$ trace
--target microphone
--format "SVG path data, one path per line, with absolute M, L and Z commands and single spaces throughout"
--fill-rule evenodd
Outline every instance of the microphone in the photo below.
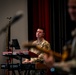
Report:
M 2 30 L 0 30 L 0 35 L 2 32 L 6 31 L 7 28 L 19 20 L 23 16 L 23 12 L 22 11 L 18 11 L 13 18 L 11 17 L 10 18 L 7 17 L 7 19 L 11 19 L 11 20 L 9 24 L 7 24 Z M 12 18 L 12 19 L 11 18 Z
M 22 11 L 18 11 L 14 17 L 12 18 L 11 23 L 12 24 L 19 20 L 23 15 L 23 12 Z

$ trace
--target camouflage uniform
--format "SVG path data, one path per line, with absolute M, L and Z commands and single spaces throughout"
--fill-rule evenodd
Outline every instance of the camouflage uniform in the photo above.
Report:
M 44 39 L 42 40 L 44 41 L 38 42 L 37 40 L 32 43 L 42 48 L 49 50 L 51 49 L 49 42 Z M 31 58 L 31 60 L 35 62 L 35 61 L 39 59 L 42 60 L 43 60 L 42 56 L 43 58 L 43 53 L 40 51 L 33 48 L 31 48 L 30 51 L 40 56 L 38 57 L 40 58 Z
M 49 42 L 44 39 L 42 40 L 44 41 L 38 42 L 37 40 L 32 43 L 42 48 L 49 50 L 51 49 L 50 44 Z M 31 59 L 35 64 L 37 60 L 42 61 L 43 61 L 43 53 L 40 51 L 33 48 L 31 48 L 30 51 L 38 55 L 40 57 L 36 58 L 31 58 Z M 44 71 L 40 70 L 30 70 L 30 75 L 45 75 Z

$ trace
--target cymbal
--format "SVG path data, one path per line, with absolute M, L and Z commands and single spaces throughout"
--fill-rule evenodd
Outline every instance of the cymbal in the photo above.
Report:
M 45 53 L 49 54 L 49 50 L 42 48 L 41 47 L 36 45 L 37 44 L 28 43 L 26 43 L 22 46 L 25 48 L 34 48 L 44 53 Z

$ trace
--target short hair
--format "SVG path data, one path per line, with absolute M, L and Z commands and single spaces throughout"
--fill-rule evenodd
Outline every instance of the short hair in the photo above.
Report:
M 43 27 L 39 27 L 36 29 L 40 29 L 43 30 L 44 34 L 45 33 L 45 29 Z

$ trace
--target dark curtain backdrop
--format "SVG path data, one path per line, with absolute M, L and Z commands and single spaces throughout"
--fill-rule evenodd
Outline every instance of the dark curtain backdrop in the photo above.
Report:
M 28 33 L 29 41 L 35 39 L 35 33 L 37 28 L 40 27 L 44 27 L 45 31 L 45 39 L 49 41 L 51 44 L 52 51 L 53 50 L 56 52 L 62 53 L 63 49 L 63 46 L 67 44 L 68 41 L 72 39 L 71 32 L 74 28 L 75 27 L 75 23 L 70 20 L 70 15 L 69 17 L 68 11 L 67 0 L 28 0 Z
M 71 36 L 71 32 L 74 28 L 75 27 L 75 23 L 71 21 L 68 11 L 68 5 L 67 7 L 68 3 L 67 5 L 67 0 L 51 0 L 51 4 L 50 2 L 51 8 L 51 33 L 52 31 L 51 36 L 51 43 L 52 49 L 56 52 L 62 53 L 64 45 L 65 45 L 69 42 L 68 41 L 72 40 L 73 37 Z
M 35 34 L 38 27 L 40 27 L 44 28 L 45 32 L 45 39 L 50 42 L 50 38 L 51 40 L 50 36 L 51 32 L 50 34 L 50 0 L 28 0 L 28 22 L 29 20 L 28 25 L 29 34 L 28 32 L 29 36 L 29 40 L 35 40 L 36 39 Z M 29 23 L 29 22 L 30 22 L 31 23 Z

